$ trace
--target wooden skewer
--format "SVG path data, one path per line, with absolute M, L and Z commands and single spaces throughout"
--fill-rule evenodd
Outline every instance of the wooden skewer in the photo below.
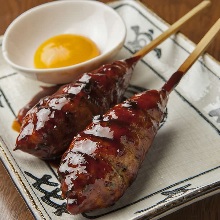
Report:
M 183 63 L 179 68 L 170 78 L 165 85 L 161 88 L 167 91 L 169 93 L 174 89 L 181 79 L 189 69 L 195 62 L 198 58 L 207 48 L 217 35 L 220 30 L 220 17 L 217 21 L 206 34 L 201 40 L 198 44 L 194 50 Z
M 133 55 L 133 57 L 137 57 L 136 56 L 141 58 L 153 49 L 163 41 L 176 32 L 188 21 L 193 17 L 200 12 L 205 8 L 211 4 L 212 3 L 208 0 L 205 0 L 195 7 L 185 15 L 168 28 L 169 29 L 164 32 L 159 36 L 152 41 L 147 45 Z
M 198 44 L 195 49 L 189 56 L 185 61 L 179 68 L 178 70 L 184 73 L 186 73 L 188 70 L 194 63 L 198 58 L 207 48 L 218 33 L 220 29 L 220 17 L 217 21 L 207 33 L 201 40 Z

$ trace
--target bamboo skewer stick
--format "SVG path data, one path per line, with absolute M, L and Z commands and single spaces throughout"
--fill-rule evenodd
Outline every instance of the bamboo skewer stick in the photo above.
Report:
M 193 51 L 183 63 L 179 68 L 170 78 L 165 85 L 161 88 L 167 91 L 169 93 L 174 89 L 181 79 L 189 69 L 195 62 L 198 58 L 207 48 L 217 35 L 220 30 L 220 17 L 216 22 L 201 40 Z
M 186 73 L 188 70 L 198 58 L 207 48 L 218 33 L 220 28 L 220 17 L 217 21 L 207 33 L 201 40 L 198 44 L 195 49 L 189 56 L 184 63 L 180 66 L 178 70 L 184 73 Z
M 153 49 L 162 42 L 170 36 L 176 32 L 188 21 L 193 17 L 211 4 L 212 3 L 208 0 L 205 0 L 195 7 L 185 15 L 177 21 L 172 25 L 164 32 L 152 41 L 147 45 L 133 55 L 133 57 L 139 57 L 140 59 Z

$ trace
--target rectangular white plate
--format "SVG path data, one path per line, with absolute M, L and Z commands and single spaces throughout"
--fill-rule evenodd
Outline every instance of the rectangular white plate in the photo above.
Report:
M 68 215 L 65 209 L 65 202 L 60 198 L 59 183 L 55 169 L 48 164 L 36 158 L 18 151 L 13 153 L 17 133 L 10 128 L 18 110 L 26 104 L 40 89 L 41 83 L 30 80 L 15 72 L 4 61 L 1 52 L 0 54 L 0 157 L 20 192 L 36 219 L 95 219 L 101 217 L 105 219 L 134 219 L 142 217 L 146 219 L 157 218 L 195 201 L 219 192 L 220 184 L 220 76 L 220 64 L 208 55 L 201 57 L 193 66 L 170 97 L 166 119 L 157 136 L 139 172 L 136 180 L 121 199 L 112 207 L 98 211 L 75 216 Z M 131 84 L 148 89 L 154 88 L 159 89 L 163 84 L 180 65 L 193 49 L 195 45 L 182 35 L 179 34 L 168 39 L 145 57 L 135 68 Z M 166 29 L 168 25 L 142 5 L 134 1 L 119 1 L 110 4 L 123 18 L 127 27 L 127 34 L 126 43 L 116 59 L 127 58 Z

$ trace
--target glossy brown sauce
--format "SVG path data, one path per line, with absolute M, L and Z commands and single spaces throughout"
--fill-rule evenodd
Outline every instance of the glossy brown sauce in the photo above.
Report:
M 162 88 L 163 89 L 169 93 L 176 87 L 182 78 L 184 74 L 183 72 L 179 71 L 178 71 L 174 73 L 170 78 L 164 85 Z
M 55 93 L 40 100 L 26 115 L 23 121 L 21 131 L 16 142 L 16 148 L 34 155 L 43 159 L 50 159 L 58 157 L 66 150 L 74 136 L 85 128 L 92 120 L 93 116 L 99 114 L 103 114 L 111 107 L 121 101 L 124 93 L 129 84 L 130 78 L 137 58 L 131 58 L 127 60 L 117 61 L 111 64 L 107 64 L 92 72 L 83 74 L 77 81 L 63 86 Z
M 95 199 L 99 198 L 99 189 L 101 196 L 109 193 L 110 188 L 106 187 L 98 189 L 97 182 L 108 182 L 107 178 L 116 172 L 116 176 L 112 177 L 110 185 L 115 186 L 114 194 L 119 195 L 118 191 L 120 187 L 124 190 L 132 183 L 136 176 L 137 172 L 144 157 L 151 144 L 159 126 L 159 124 L 162 119 L 167 100 L 166 91 L 161 91 L 151 90 L 135 96 L 121 104 L 115 106 L 102 117 L 97 117 L 91 125 L 77 135 L 71 144 L 68 150 L 64 155 L 61 161 L 61 164 L 58 170 L 62 185 L 63 196 L 72 199 L 68 203 L 68 210 L 74 214 L 92 209 L 100 206 L 96 204 Z M 118 198 L 112 195 L 110 200 L 102 201 L 102 207 L 109 205 Z M 94 196 L 86 192 L 88 188 L 92 192 L 97 192 Z M 92 208 L 93 203 L 95 204 Z
M 12 129 L 18 132 L 20 132 L 20 130 L 23 119 L 28 111 L 40 101 L 40 99 L 49 95 L 51 95 L 57 91 L 60 87 L 62 85 L 57 85 L 48 87 L 44 86 L 41 86 L 41 90 L 27 103 L 24 107 L 20 109 L 16 118 L 13 122 L 12 125 Z

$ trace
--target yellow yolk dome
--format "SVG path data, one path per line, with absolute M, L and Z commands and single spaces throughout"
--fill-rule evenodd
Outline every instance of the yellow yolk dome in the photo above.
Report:
M 61 34 L 63 35 L 58 35 L 51 38 L 42 43 L 38 48 L 35 53 L 34 58 L 34 64 L 36 68 L 56 68 L 68 66 L 80 63 L 86 61 L 95 57 L 100 54 L 99 50 L 94 42 L 88 38 L 83 36 L 70 34 Z

